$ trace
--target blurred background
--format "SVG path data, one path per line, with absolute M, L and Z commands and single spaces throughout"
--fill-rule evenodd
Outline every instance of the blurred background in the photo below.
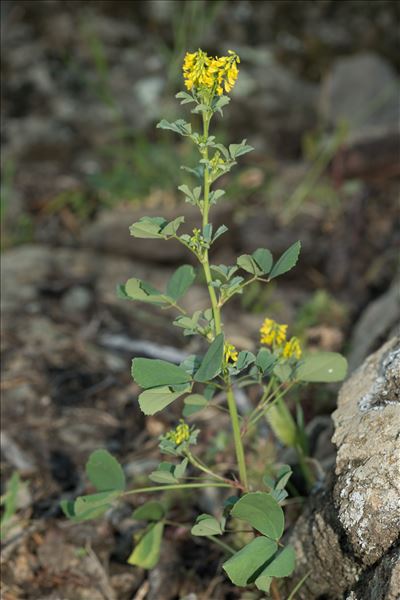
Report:
M 181 247 L 153 240 L 143 243 L 130 237 L 128 226 L 143 215 L 185 216 L 188 230 L 197 225 L 197 218 L 176 187 L 191 180 L 179 165 L 195 165 L 197 156 L 190 144 L 154 126 L 162 118 L 194 117 L 173 96 L 182 88 L 181 65 L 185 52 L 200 48 L 217 55 L 233 48 L 241 57 L 240 75 L 229 106 L 215 125 L 215 132 L 226 144 L 246 140 L 255 148 L 221 184 L 228 191 L 212 213 L 213 222 L 230 227 L 214 250 L 213 262 L 230 264 L 239 254 L 267 246 L 275 257 L 300 238 L 303 250 L 297 267 L 275 285 L 249 287 L 224 313 L 228 339 L 242 349 L 254 349 L 261 322 L 267 315 L 283 323 L 309 347 L 344 352 L 352 370 L 394 332 L 399 320 L 398 278 L 399 240 L 399 4 L 389 0 L 276 0 L 157 0 L 137 1 L 1 0 L 2 155 L 1 166 L 3 365 L 2 471 L 6 483 L 14 471 L 20 475 L 18 500 L 5 551 L 9 566 L 4 571 L 5 598 L 56 598 L 171 599 L 196 591 L 200 598 L 237 598 L 215 574 L 219 556 L 171 531 L 166 563 L 152 579 L 124 564 L 132 546 L 131 506 L 117 508 L 105 522 L 65 526 L 58 507 L 60 499 L 84 490 L 84 463 L 90 451 L 104 446 L 120 458 L 132 483 L 145 481 L 157 458 L 155 438 L 174 423 L 180 412 L 143 419 L 136 406 L 137 388 L 130 378 L 130 360 L 137 355 L 176 360 L 199 349 L 197 341 L 182 336 L 167 313 L 117 299 L 114 287 L 134 275 L 162 287 L 175 268 L 191 259 Z M 317 449 L 320 433 L 329 448 L 331 412 L 335 406 L 336 386 L 309 389 L 303 399 L 306 419 Z M 205 433 L 211 460 L 222 460 L 230 442 L 224 423 L 214 420 Z M 184 299 L 191 312 L 205 306 L 208 300 L 199 280 Z M 259 461 L 267 461 L 273 451 L 267 434 L 256 454 Z M 205 495 L 197 500 L 203 510 L 212 510 L 212 498 Z M 173 581 L 167 579 L 174 563 L 182 574 Z M 242 398 L 242 411 L 252 399 Z

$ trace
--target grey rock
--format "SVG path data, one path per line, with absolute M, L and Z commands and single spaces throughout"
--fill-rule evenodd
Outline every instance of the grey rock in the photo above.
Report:
M 27 455 L 9 435 L 5 430 L 1 432 L 0 440 L 1 452 L 5 460 L 15 468 L 22 474 L 26 475 L 35 472 L 36 467 L 31 457 Z
M 396 343 L 390 343 L 377 353 L 368 358 L 352 377 L 342 386 L 338 400 L 338 408 L 333 414 L 335 429 L 333 440 L 338 449 L 335 474 L 337 478 L 334 493 L 339 519 L 355 554 L 364 564 L 369 566 L 379 560 L 395 541 L 400 532 L 400 447 L 398 441 L 400 437 L 400 399 L 398 389 L 400 374 L 400 344 L 398 339 Z
M 321 115 L 332 125 L 336 125 L 343 120 L 347 122 L 353 134 L 364 135 L 369 128 L 398 128 L 399 108 L 399 80 L 393 68 L 381 57 L 371 52 L 363 52 L 352 56 L 341 58 L 337 61 L 330 73 L 323 83 L 319 103 Z
M 91 303 L 92 299 L 92 295 L 90 291 L 86 287 L 82 286 L 74 286 L 65 293 L 62 299 L 61 304 L 62 308 L 65 312 L 73 314 L 83 312 L 88 309 Z
M 74 136 L 71 130 L 64 123 L 51 121 L 47 117 L 33 116 L 34 115 L 21 119 L 8 119 L 6 129 L 8 137 L 10 141 L 7 147 L 7 156 L 11 160 L 16 160 L 38 162 L 46 160 L 56 161 L 57 160 L 61 161 L 71 157 L 73 153 L 75 142 Z
M 382 600 L 398 598 L 399 583 L 400 483 L 400 449 L 398 443 L 400 432 L 400 404 L 398 390 L 400 371 L 400 338 L 394 338 L 377 352 L 369 357 L 342 387 L 339 394 L 338 407 L 333 416 L 335 430 L 333 441 L 337 448 L 335 472 L 325 489 L 311 497 L 303 513 L 294 527 L 289 540 L 295 547 L 297 558 L 296 570 L 293 579 L 285 584 L 288 590 L 308 571 L 309 575 L 298 594 L 299 599 L 312 600 L 323 596 L 327 600 Z
M 39 292 L 38 283 L 46 279 L 49 273 L 50 265 L 49 259 L 51 255 L 51 249 L 42 246 L 26 245 L 9 250 L 3 253 L 2 259 L 1 280 L 1 303 L 2 311 L 11 310 L 19 310 L 28 303 L 35 301 L 38 297 Z
M 398 280 L 393 283 L 390 289 L 374 301 L 370 303 L 360 316 L 354 328 L 350 342 L 349 367 L 351 371 L 358 367 L 369 354 L 377 349 L 382 340 L 390 334 L 394 335 L 397 329 L 399 332 L 400 317 L 400 281 Z
M 398 600 L 400 591 L 400 544 L 396 544 L 393 548 L 382 560 L 375 569 L 361 577 L 359 581 L 353 590 L 346 598 L 346 600 Z
M 160 101 L 165 85 L 165 79 L 160 76 L 151 76 L 140 80 L 134 85 L 134 93 L 139 105 L 135 111 L 135 114 L 141 129 L 144 128 L 153 121 L 159 117 L 160 113 Z

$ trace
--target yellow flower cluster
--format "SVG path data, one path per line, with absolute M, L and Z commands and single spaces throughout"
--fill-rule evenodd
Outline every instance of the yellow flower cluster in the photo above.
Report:
M 263 323 L 260 330 L 261 337 L 260 340 L 261 344 L 272 346 L 276 349 L 281 351 L 283 358 L 287 359 L 294 357 L 299 360 L 303 352 L 302 351 L 298 338 L 294 337 L 287 340 L 287 331 L 288 325 L 275 323 L 272 319 L 266 318 Z
M 260 341 L 262 344 L 271 345 L 275 344 L 279 346 L 286 342 L 286 336 L 288 325 L 281 325 L 272 320 L 273 319 L 266 318 L 263 323 L 260 330 L 261 337 Z
M 286 342 L 283 348 L 282 356 L 285 358 L 289 358 L 293 356 L 297 359 L 300 359 L 302 354 L 302 350 L 299 341 L 297 337 L 293 337 L 288 341 Z
M 209 56 L 200 49 L 196 52 L 192 53 L 186 53 L 183 65 L 183 76 L 185 81 L 185 85 L 188 90 L 205 88 L 222 96 L 223 91 L 229 93 L 235 84 L 239 73 L 237 65 L 241 62 L 239 56 L 234 52 L 229 50 L 227 56 L 213 58 Z
M 179 423 L 175 429 L 168 432 L 165 437 L 169 440 L 173 442 L 177 446 L 190 439 L 190 430 L 189 426 L 181 418 Z
M 234 345 L 227 343 L 225 343 L 224 353 L 225 363 L 227 363 L 231 360 L 233 363 L 237 362 L 238 358 L 238 353 Z

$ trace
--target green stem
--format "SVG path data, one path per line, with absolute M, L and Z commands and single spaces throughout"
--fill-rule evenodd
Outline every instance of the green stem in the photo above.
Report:
M 227 400 L 230 413 L 233 433 L 236 455 L 238 465 L 240 481 L 246 490 L 248 489 L 248 483 L 246 465 L 243 445 L 242 442 L 239 419 L 236 403 L 230 382 L 228 382 L 226 393 L 227 393 Z
M 219 308 L 215 290 L 212 284 L 212 277 L 209 262 L 208 251 L 206 248 L 202 260 L 202 264 L 204 273 L 212 306 L 214 321 L 215 335 L 221 334 L 221 321 Z M 203 230 L 208 223 L 209 207 L 209 195 L 210 191 L 209 168 L 205 163 L 204 170 L 203 198 L 202 221 Z M 211 116 L 207 113 L 203 113 L 203 133 L 204 141 L 206 141 L 208 137 L 208 133 Z M 203 153 L 203 158 L 208 161 L 208 148 L 206 147 Z
M 227 401 L 231 420 L 240 481 L 244 489 L 248 490 L 248 483 L 244 452 L 243 446 L 240 433 L 240 426 L 237 408 L 231 385 L 228 378 L 226 384 Z M 213 281 L 209 263 L 208 250 L 205 250 L 202 263 L 212 307 L 214 319 L 214 330 L 215 336 L 222 332 L 220 309 L 217 299 L 215 289 L 212 285 Z M 209 171 L 208 165 L 205 163 L 204 174 L 203 207 L 202 213 L 203 217 L 202 223 L 204 228 L 208 223 L 210 182 Z M 204 142 L 206 142 L 208 137 L 209 125 L 211 117 L 211 113 L 203 113 L 203 132 Z M 208 161 L 208 148 L 206 147 L 203 153 L 203 158 Z
M 237 552 L 232 548 L 232 547 L 225 543 L 220 540 L 214 536 L 203 536 L 205 537 L 216 544 L 222 548 L 227 552 L 233 555 Z
M 208 260 L 208 251 L 207 251 L 202 262 L 204 272 L 208 289 L 209 294 L 212 306 L 214 321 L 215 335 L 220 334 L 222 329 L 221 326 L 221 321 L 220 312 L 216 295 L 214 287 L 212 285 L 212 277 Z
M 143 488 L 139 488 L 127 491 L 122 495 L 129 495 L 141 493 L 148 493 L 152 492 L 173 490 L 186 489 L 217 487 L 231 488 L 236 486 L 227 483 L 207 482 L 208 483 L 178 484 L 172 484 L 161 486 L 152 486 Z
M 305 480 L 308 491 L 309 491 L 310 493 L 316 482 L 316 479 L 312 471 L 307 463 L 307 460 L 303 450 L 300 446 L 296 446 L 296 452 L 298 457 L 300 469 L 302 473 Z
M 274 398 L 275 392 L 271 394 L 261 408 L 259 412 L 247 425 L 248 428 L 253 427 L 259 420 L 261 418 L 266 415 L 270 408 L 278 403 L 288 392 L 291 388 L 290 387 L 280 393 Z
M 287 599 L 288 600 L 294 600 L 295 597 L 297 593 L 303 585 L 311 573 L 311 571 L 308 571 L 300 580 L 293 589 Z
M 207 165 L 205 163 L 204 170 L 204 179 L 203 202 L 203 219 L 202 223 L 203 227 L 208 224 L 209 202 L 210 183 L 209 178 L 209 170 Z M 209 125 L 212 116 L 208 113 L 203 112 L 203 132 L 204 142 L 206 142 L 208 137 Z M 206 146 L 203 153 L 203 158 L 208 161 L 208 147 Z
M 236 485 L 236 483 L 232 481 L 233 482 L 229 482 L 229 480 L 215 473 L 205 465 L 203 464 L 193 456 L 191 452 L 187 452 L 187 457 L 193 466 L 194 466 L 203 472 L 217 479 L 226 483 L 231 483 L 234 488 Z

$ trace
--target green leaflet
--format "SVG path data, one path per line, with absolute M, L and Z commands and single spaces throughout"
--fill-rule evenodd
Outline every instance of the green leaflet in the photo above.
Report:
M 90 481 L 99 492 L 113 490 L 123 491 L 125 488 L 125 475 L 119 462 L 107 451 L 103 449 L 92 452 L 86 465 L 86 472 Z
M 272 267 L 273 262 L 273 258 L 271 252 L 267 249 L 259 248 L 250 255 L 246 254 L 240 256 L 237 260 L 237 265 L 246 271 L 254 275 L 259 276 L 265 275 L 269 273 Z
M 178 190 L 182 192 L 185 196 L 185 201 L 195 206 L 199 204 L 202 189 L 201 186 L 197 186 L 192 190 L 186 185 L 182 185 L 178 187 Z
M 279 468 L 279 469 L 277 473 L 276 480 L 275 489 L 282 490 L 285 488 L 292 474 L 292 470 L 290 466 L 285 464 Z
M 149 478 L 152 482 L 166 484 L 178 483 L 178 479 L 176 478 L 174 473 L 175 471 L 175 465 L 171 463 L 167 462 L 161 462 L 158 466 L 157 470 L 152 472 L 149 476 Z
M 159 521 L 165 516 L 165 511 L 164 507 L 160 502 L 154 501 L 148 501 L 133 511 L 132 518 L 136 520 Z
M 254 150 L 254 148 L 246 144 L 247 139 L 243 139 L 241 143 L 239 144 L 230 144 L 229 147 L 229 152 L 233 160 L 234 160 L 240 156 L 245 154 L 253 150 Z
M 282 399 L 278 399 L 274 404 L 270 406 L 266 412 L 266 417 L 276 437 L 287 447 L 295 447 L 297 442 L 297 429 L 296 424 L 290 412 L 285 403 Z
M 202 514 L 197 517 L 195 525 L 192 527 L 191 531 L 192 535 L 199 536 L 221 535 L 223 533 L 223 529 L 222 525 L 214 516 L 207 514 Z
M 159 233 L 161 228 L 167 221 L 161 217 L 148 217 L 144 216 L 137 222 L 136 222 L 130 226 L 129 230 L 131 235 L 138 238 L 142 238 L 153 239 L 161 237 Z
M 170 297 L 176 301 L 184 295 L 187 291 L 194 281 L 196 277 L 196 273 L 194 269 L 191 265 L 181 265 L 173 274 L 169 280 L 167 284 L 166 294 Z
M 187 383 L 191 380 L 190 375 L 182 368 L 166 361 L 158 359 L 136 358 L 132 362 L 132 377 L 139 386 L 145 389 L 153 388 L 163 386 L 169 386 Z
M 149 476 L 151 480 L 157 483 L 169 484 L 174 483 L 178 483 L 180 479 L 184 477 L 188 463 L 188 459 L 186 457 L 182 462 L 177 465 L 164 461 L 159 464 L 157 470 L 152 472 Z
M 145 569 L 151 569 L 155 567 L 159 559 L 164 525 L 163 521 L 159 522 L 148 526 L 144 534 L 137 545 L 136 545 L 127 562 L 129 564 L 141 567 Z
M 258 353 L 256 359 L 256 365 L 260 370 L 262 374 L 269 372 L 272 367 L 276 361 L 276 357 L 272 354 L 270 350 L 266 348 L 261 348 Z
M 75 501 L 61 501 L 61 507 L 65 515 L 69 518 L 75 521 L 82 521 L 96 518 L 100 516 L 110 507 L 112 503 L 125 489 L 126 482 L 124 473 L 121 466 L 115 458 L 106 450 L 101 449 L 93 452 L 90 456 L 86 466 L 86 472 L 89 479 L 92 484 L 98 491 L 97 493 L 78 497 Z
M 152 388 L 144 391 L 140 394 L 138 399 L 141 410 L 146 415 L 153 415 L 166 407 L 185 393 L 190 390 L 190 386 L 185 387 L 183 390 L 176 392 L 172 392 L 168 386 L 162 386 L 160 387 Z
M 311 382 L 335 382 L 343 380 L 347 373 L 347 361 L 341 354 L 332 352 L 320 352 L 304 357 L 298 367 L 295 373 L 296 380 Z
M 256 538 L 229 559 L 223 564 L 223 568 L 232 582 L 236 585 L 242 587 L 254 582 L 260 570 L 276 552 L 277 546 L 276 542 L 265 537 L 261 536 Z
M 222 108 L 227 105 L 228 105 L 231 99 L 227 96 L 226 95 L 222 95 L 216 98 L 218 99 L 214 98 L 213 103 L 213 109 L 214 111 L 218 111 L 222 116 L 223 114 Z
M 174 98 L 181 99 L 181 100 L 180 104 L 184 104 L 191 103 L 195 102 L 195 99 L 189 94 L 187 92 L 181 91 L 176 94 Z
M 200 382 L 204 382 L 212 380 L 215 376 L 219 374 L 221 370 L 224 350 L 224 337 L 222 333 L 217 336 L 211 344 L 201 363 L 200 367 L 194 377 L 194 380 Z
M 238 355 L 238 359 L 236 365 L 235 365 L 238 371 L 244 370 L 245 369 L 255 362 L 255 357 L 253 353 L 249 351 L 240 351 Z
M 182 119 L 179 119 L 173 122 L 169 122 L 165 119 L 163 119 L 155 126 L 162 129 L 171 130 L 183 136 L 190 136 L 192 129 L 191 124 L 186 122 Z
M 174 236 L 177 232 L 180 226 L 184 221 L 185 220 L 183 216 L 181 216 L 168 223 L 162 228 L 161 232 L 162 238 L 166 238 L 170 236 Z
M 272 269 L 268 278 L 272 279 L 285 273 L 292 269 L 297 263 L 300 252 L 301 246 L 301 242 L 297 241 L 284 252 L 275 264 Z
M 163 295 L 149 284 L 136 278 L 132 278 L 128 280 L 124 286 L 120 286 L 119 293 L 121 297 L 144 302 L 161 305 L 164 304 L 170 304 L 174 301 Z
M 66 516 L 76 522 L 88 520 L 96 518 L 100 516 L 110 508 L 113 501 L 120 496 L 120 492 L 116 490 L 112 490 L 78 497 L 75 501 L 69 501 L 65 500 L 60 503 L 62 510 Z
M 231 512 L 231 516 L 246 521 L 259 532 L 267 536 L 276 540 L 280 538 L 283 532 L 284 526 L 284 515 L 282 509 L 272 495 L 264 492 L 252 492 L 244 495 L 240 499 L 234 506 Z
M 277 577 L 280 578 L 289 576 L 293 572 L 295 564 L 295 554 L 294 550 L 291 546 L 287 546 L 278 552 L 273 559 L 265 568 L 255 581 L 255 584 L 257 588 L 263 591 L 268 592 L 273 577 Z
M 145 216 L 140 219 L 131 225 L 129 229 L 131 235 L 136 238 L 153 239 L 165 239 L 168 237 L 175 235 L 179 227 L 184 221 L 184 217 L 182 216 L 178 217 L 170 222 L 162 217 L 149 217 Z
M 6 486 L 6 493 L 1 499 L 1 504 L 4 505 L 4 510 L 0 522 L 0 539 L 2 540 L 6 535 L 11 519 L 17 510 L 17 506 L 18 492 L 20 488 L 20 478 L 19 474 L 16 470 L 8 480 Z
M 191 394 L 184 399 L 184 409 L 182 413 L 184 417 L 188 417 L 197 412 L 201 410 L 209 404 L 206 398 L 200 394 Z
M 263 273 L 254 259 L 251 255 L 244 254 L 238 257 L 237 261 L 237 265 L 246 271 L 254 275 L 260 275 Z
M 267 249 L 260 248 L 252 253 L 252 257 L 259 267 L 263 274 L 268 274 L 272 267 L 273 262 L 273 258 L 271 252 Z

